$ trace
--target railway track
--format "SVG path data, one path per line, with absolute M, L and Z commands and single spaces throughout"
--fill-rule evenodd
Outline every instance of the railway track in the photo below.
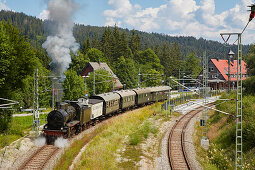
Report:
M 45 145 L 40 148 L 28 158 L 26 162 L 23 163 L 19 169 L 20 170 L 29 170 L 34 169 L 38 170 L 39 169 L 43 169 L 45 165 L 52 156 L 57 152 L 59 148 L 55 146 L 51 145 Z
M 182 170 L 186 169 L 190 170 L 191 169 L 191 165 L 187 157 L 185 145 L 185 136 L 186 128 L 191 119 L 195 116 L 201 111 L 199 110 L 193 110 L 195 111 L 191 111 L 183 116 L 176 122 L 171 131 L 169 136 L 168 143 L 168 156 L 169 162 L 171 169 L 175 170 L 178 169 L 182 169 Z M 199 109 L 203 107 L 200 107 L 196 109 Z

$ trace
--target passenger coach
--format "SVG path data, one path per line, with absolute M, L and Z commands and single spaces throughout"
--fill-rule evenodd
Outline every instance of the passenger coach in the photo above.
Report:
M 143 104 L 152 102 L 152 99 L 151 88 L 147 87 L 149 88 L 140 88 L 134 89 L 132 90 L 136 93 L 136 97 L 135 101 L 136 105 L 145 105 Z
M 120 109 L 127 109 L 135 106 L 135 99 L 136 93 L 132 90 L 122 90 L 120 91 L 119 91 L 114 92 L 120 95 Z
M 155 87 L 151 87 L 152 99 L 153 102 L 166 100 L 167 99 L 169 94 L 169 90 L 172 89 L 168 86 L 159 86 Z
M 108 92 L 110 93 L 106 93 L 95 95 L 90 97 L 90 99 L 96 99 L 103 100 L 103 114 L 106 115 L 113 113 L 118 112 L 120 108 L 119 103 L 120 105 L 120 95 L 114 92 Z

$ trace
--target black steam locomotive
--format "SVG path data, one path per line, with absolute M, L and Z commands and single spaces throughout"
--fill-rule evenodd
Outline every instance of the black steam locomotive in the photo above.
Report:
M 169 86 L 159 86 L 157 87 L 139 88 L 135 89 L 112 92 L 91 96 L 89 99 L 83 98 L 78 99 L 78 101 L 69 101 L 67 100 L 61 103 L 57 103 L 55 110 L 51 111 L 48 115 L 47 120 L 48 123 L 44 126 L 44 136 L 46 136 L 47 144 L 53 144 L 56 138 L 61 136 L 65 138 L 68 138 L 75 134 L 77 134 L 91 125 L 95 124 L 98 121 L 112 115 L 128 109 L 147 104 L 157 101 L 162 101 L 168 98 Z

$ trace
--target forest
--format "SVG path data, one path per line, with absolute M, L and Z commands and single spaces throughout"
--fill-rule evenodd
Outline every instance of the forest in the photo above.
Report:
M 68 69 L 65 73 L 65 79 L 62 79 L 64 93 L 63 99 L 75 100 L 84 95 L 84 78 L 80 76 L 82 69 L 86 66 L 88 62 L 106 62 L 122 83 L 125 84 L 125 88 L 132 88 L 137 87 L 139 69 L 141 76 L 141 86 L 154 86 L 168 83 L 169 76 L 178 76 L 179 70 L 183 73 L 190 75 L 197 75 L 201 70 L 201 53 L 206 50 L 210 58 L 217 56 L 217 58 L 222 58 L 227 55 L 228 48 L 219 42 L 202 39 L 197 39 L 193 37 L 173 37 L 156 33 L 149 33 L 133 30 L 129 30 L 116 27 L 105 27 L 87 26 L 76 24 L 73 31 L 76 40 L 80 45 L 80 50 L 76 53 L 71 53 L 72 61 Z M 33 101 L 35 68 L 39 69 L 39 99 L 40 107 L 48 107 L 51 105 L 52 85 L 51 79 L 46 77 L 51 75 L 51 61 L 44 48 L 42 48 L 42 44 L 50 33 L 46 26 L 51 21 L 43 21 L 34 17 L 25 15 L 24 13 L 1 11 L 0 16 L 1 20 L 0 25 L 0 45 L 1 49 L 0 78 L 0 85 L 1 97 L 14 100 L 19 101 L 19 107 L 30 108 L 33 106 Z M 96 86 L 96 93 L 111 91 L 112 87 L 111 78 L 103 78 L 110 83 L 101 83 Z M 92 94 L 92 79 L 93 73 L 87 80 L 88 95 Z M 249 45 L 243 45 L 243 53 L 247 53 L 250 47 Z M 103 80 L 101 76 L 96 76 L 96 81 L 99 82 Z M 108 74 L 108 72 L 100 70 L 98 74 Z M 233 46 L 233 51 L 236 47 L 237 46 Z

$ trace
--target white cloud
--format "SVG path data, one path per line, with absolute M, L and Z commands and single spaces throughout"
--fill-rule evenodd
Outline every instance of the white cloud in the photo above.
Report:
M 158 7 L 144 8 L 138 4 L 131 4 L 131 0 L 108 0 L 108 4 L 113 8 L 104 11 L 104 16 L 106 17 L 106 21 L 105 25 L 113 25 L 117 24 L 119 26 L 138 29 L 139 30 L 153 32 L 164 32 L 165 34 L 194 36 L 198 38 L 203 37 L 209 39 L 217 40 L 221 41 L 219 33 L 224 32 L 241 32 L 248 21 L 249 16 L 249 12 L 247 12 L 247 6 L 253 3 L 253 0 L 243 0 L 232 8 L 220 13 L 215 13 L 215 4 L 214 0 L 202 0 L 198 3 L 194 0 L 169 0 L 164 4 Z M 254 37 L 255 23 L 251 21 L 243 37 L 243 42 L 248 43 L 255 43 L 255 35 Z
M 49 11 L 48 10 L 44 10 L 39 14 L 38 18 L 43 19 L 41 20 L 45 20 L 49 19 Z
M 2 1 L 4 2 L 0 1 L 0 10 L 7 10 L 5 11 L 10 10 L 11 10 L 6 4 L 6 0 Z

